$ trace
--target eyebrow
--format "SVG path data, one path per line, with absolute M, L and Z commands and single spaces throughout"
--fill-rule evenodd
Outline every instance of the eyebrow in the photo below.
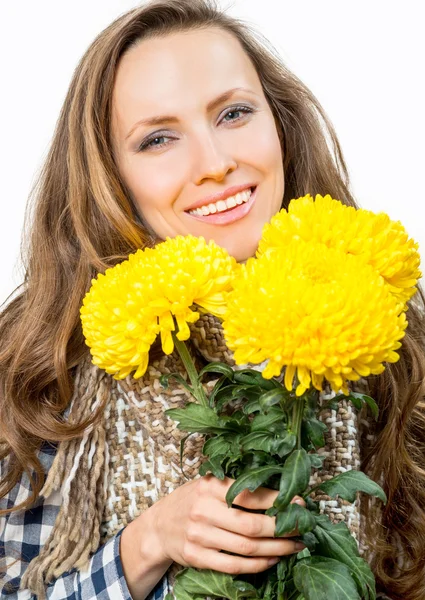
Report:
M 154 126 L 155 125 L 161 125 L 165 123 L 178 123 L 179 119 L 175 116 L 169 115 L 163 115 L 139 120 L 134 124 L 125 138 L 126 141 L 138 127 L 142 125 Z M 223 102 L 229 99 L 238 91 L 245 91 L 257 96 L 257 94 L 248 88 L 242 87 L 235 87 L 223 93 L 208 103 L 207 107 L 207 111 L 210 112 Z

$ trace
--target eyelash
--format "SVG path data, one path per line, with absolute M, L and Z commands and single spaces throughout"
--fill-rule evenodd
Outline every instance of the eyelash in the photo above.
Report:
M 141 152 L 151 148 L 160 148 L 167 145 L 167 143 L 157 144 L 150 147 L 150 143 L 156 139 L 164 137 L 164 138 L 169 136 L 155 134 L 146 140 L 139 146 L 138 151 Z M 229 108 L 223 118 L 224 119 L 229 113 L 236 112 L 242 112 L 247 114 L 254 113 L 255 109 L 250 108 L 246 106 L 235 106 Z M 232 122 L 239 121 L 242 117 L 237 118 L 226 122 Z

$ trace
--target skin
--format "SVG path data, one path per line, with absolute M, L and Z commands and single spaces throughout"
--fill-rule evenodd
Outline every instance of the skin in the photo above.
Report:
M 290 538 L 299 533 L 295 531 L 282 537 L 273 537 L 277 518 L 240 509 L 235 506 L 258 510 L 271 507 L 279 492 L 259 486 L 253 493 L 246 489 L 236 497 L 231 508 L 226 505 L 225 495 L 235 480 L 227 477 L 222 481 L 212 475 L 208 474 L 200 478 L 187 482 L 159 500 L 130 523 L 124 530 L 121 537 L 120 552 L 125 577 L 132 596 L 134 600 L 144 600 L 174 561 L 183 566 L 201 569 L 210 569 L 234 575 L 262 572 L 271 567 L 270 560 L 275 559 L 274 564 L 283 556 L 299 551 L 305 546 Z M 305 506 L 305 502 L 298 496 L 291 501 Z
M 159 239 L 190 234 L 214 241 L 241 262 L 254 255 L 265 223 L 281 208 L 284 190 L 283 157 L 276 124 L 255 70 L 237 40 L 225 31 L 210 28 L 142 41 L 123 56 L 118 67 L 113 94 L 112 113 L 112 137 L 115 159 L 140 216 Z M 281 538 L 274 538 L 275 518 L 227 506 L 224 495 L 235 480 L 226 477 L 223 482 L 210 474 L 184 484 L 146 510 L 123 530 L 120 551 L 125 576 L 133 598 L 139 600 L 146 598 L 174 560 L 181 565 L 236 574 L 261 572 L 270 567 L 270 559 L 299 551 L 300 545 L 291 539 L 297 532 Z M 250 212 L 238 221 L 224 225 L 200 222 L 184 212 L 196 201 L 234 185 L 258 184 L 257 198 Z M 254 492 L 244 491 L 235 500 L 235 504 L 246 509 L 268 509 L 279 492 L 260 487 Z M 158 125 L 135 125 L 138 121 L 159 115 L 175 115 L 179 121 Z M 239 91 L 209 111 L 206 106 L 221 94 L 235 87 L 244 87 L 251 91 Z M 139 148 L 147 139 L 154 140 L 143 152 Z M 252 113 L 238 112 L 237 106 L 252 108 Z
M 237 40 L 229 33 L 216 28 L 202 30 L 173 34 L 160 38 L 141 41 L 123 56 L 118 66 L 112 101 L 112 130 L 113 148 L 118 167 L 140 215 L 160 239 L 190 234 L 214 241 L 241 262 L 255 254 L 263 227 L 281 207 L 284 190 L 283 155 L 274 117 L 265 97 L 256 71 Z M 248 214 L 236 222 L 224 225 L 199 222 L 185 211 L 197 200 L 236 185 L 258 183 L 256 202 Z M 157 125 L 134 125 L 144 118 L 174 114 L 179 122 Z M 206 110 L 208 103 L 233 87 L 244 87 L 251 91 L 239 91 L 211 111 Z M 235 110 L 238 105 L 253 109 L 252 113 Z M 148 148 L 138 150 L 145 139 L 152 142 Z

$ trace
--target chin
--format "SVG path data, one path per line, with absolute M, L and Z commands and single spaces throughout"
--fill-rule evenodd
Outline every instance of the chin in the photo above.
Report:
M 254 243 L 248 247 L 245 244 L 243 248 L 239 246 L 231 246 L 229 247 L 223 243 L 222 247 L 224 247 L 231 256 L 233 256 L 238 263 L 242 263 L 247 261 L 250 257 L 254 257 L 258 246 L 258 242 Z

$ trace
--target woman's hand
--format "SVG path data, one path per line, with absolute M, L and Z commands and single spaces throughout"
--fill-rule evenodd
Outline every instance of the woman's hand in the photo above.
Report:
M 184 566 L 202 569 L 211 569 L 230 574 L 254 573 L 264 571 L 279 560 L 281 556 L 300 551 L 305 545 L 290 539 L 299 533 L 295 531 L 285 537 L 274 538 L 275 517 L 247 512 L 233 507 L 229 508 L 225 500 L 226 493 L 235 480 L 227 477 L 223 481 L 209 474 L 198 479 L 185 483 L 170 494 L 157 502 L 143 515 L 152 512 L 152 524 L 155 537 L 165 561 L 174 561 Z M 233 504 L 250 509 L 269 509 L 272 505 L 279 492 L 261 487 L 254 492 L 244 491 L 236 497 Z M 305 506 L 305 502 L 300 497 L 292 499 Z M 225 554 L 222 550 L 236 554 L 239 556 Z
M 297 552 L 305 547 L 290 538 L 299 532 L 295 531 L 285 537 L 274 538 L 275 517 L 245 511 L 233 507 L 229 508 L 225 500 L 226 493 L 235 480 L 227 477 L 222 481 L 210 474 L 184 484 L 157 502 L 123 529 L 120 544 L 120 554 L 125 577 L 133 600 L 144 600 L 174 561 L 183 566 L 214 570 L 234 575 L 264 571 L 277 562 L 281 556 Z M 234 504 L 249 509 L 269 509 L 279 492 L 261 487 L 254 492 L 244 491 L 235 498 Z M 296 496 L 293 500 L 305 505 L 302 499 Z M 239 556 L 224 553 L 230 552 Z

